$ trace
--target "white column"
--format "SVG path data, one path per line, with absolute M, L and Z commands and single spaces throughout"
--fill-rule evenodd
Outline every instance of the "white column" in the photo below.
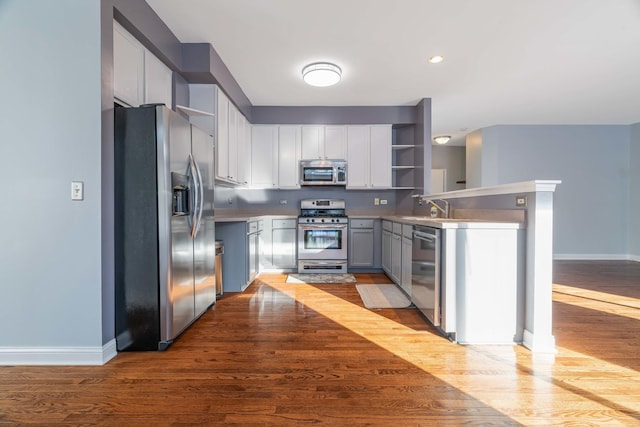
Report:
M 526 289 L 525 328 L 523 340 L 523 344 L 533 352 L 555 353 L 555 339 L 552 333 L 552 304 L 553 240 L 553 191 L 539 191 L 530 195 L 529 198 L 533 197 L 534 209 L 529 209 L 527 221 Z

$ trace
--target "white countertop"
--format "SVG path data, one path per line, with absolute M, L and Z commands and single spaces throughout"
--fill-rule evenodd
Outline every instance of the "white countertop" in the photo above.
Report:
M 421 225 L 429 227 L 444 229 L 455 229 L 459 228 L 476 229 L 517 229 L 524 228 L 524 224 L 516 222 L 508 221 L 485 220 L 479 219 L 453 218 L 433 218 L 425 216 L 383 216 L 382 219 L 411 225 Z

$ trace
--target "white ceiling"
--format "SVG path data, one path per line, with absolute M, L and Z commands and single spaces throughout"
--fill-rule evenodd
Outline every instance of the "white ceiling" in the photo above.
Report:
M 497 124 L 629 124 L 640 122 L 640 0 L 268 0 L 146 0 L 181 42 L 212 44 L 252 103 L 259 106 L 344 105 L 414 105 L 422 98 L 432 98 L 432 135 L 450 134 L 455 145 L 464 144 L 464 135 L 476 129 Z M 309 87 L 302 82 L 301 69 L 306 64 L 320 60 L 334 62 L 343 68 L 343 79 L 338 85 L 328 88 Z M 437 65 L 429 64 L 427 58 L 436 54 L 444 55 L 445 61 Z

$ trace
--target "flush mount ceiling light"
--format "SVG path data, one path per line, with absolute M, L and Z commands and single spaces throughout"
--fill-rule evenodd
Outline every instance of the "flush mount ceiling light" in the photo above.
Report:
M 305 66 L 302 71 L 303 79 L 306 83 L 313 86 L 322 87 L 332 86 L 340 81 L 341 77 L 341 68 L 334 64 L 325 62 L 317 62 Z
M 442 62 L 444 59 L 444 57 L 440 55 L 434 55 L 436 56 L 431 56 L 428 61 L 433 64 L 436 64 Z
M 443 145 L 441 144 L 446 144 L 451 138 L 451 137 L 447 135 L 442 135 L 444 136 L 437 136 L 432 139 L 438 144 Z

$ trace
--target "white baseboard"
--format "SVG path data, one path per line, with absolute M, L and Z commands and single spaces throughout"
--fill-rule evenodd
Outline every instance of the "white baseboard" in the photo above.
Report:
M 116 341 L 114 339 L 101 347 L 0 347 L 0 366 L 19 365 L 103 365 L 117 355 Z
M 525 329 L 523 336 L 523 345 L 533 352 L 536 353 L 543 353 L 556 354 L 555 339 L 554 335 L 542 336 L 539 334 L 535 335 L 529 331 Z
M 640 255 L 629 255 L 629 260 L 631 261 L 640 262 Z
M 553 257 L 554 260 L 616 260 L 640 260 L 640 257 L 635 257 L 638 259 L 633 259 L 634 257 L 630 255 L 626 254 L 554 254 Z

